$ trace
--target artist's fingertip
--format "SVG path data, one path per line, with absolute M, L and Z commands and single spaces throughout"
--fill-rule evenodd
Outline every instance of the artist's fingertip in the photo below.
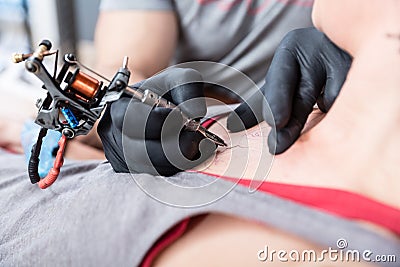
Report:
M 268 137 L 268 145 L 270 154 L 274 155 L 278 155 L 283 153 L 290 148 L 297 139 L 299 135 L 293 135 L 293 133 L 287 129 L 286 130 L 285 128 L 278 131 L 271 131 Z
M 335 90 L 325 90 L 323 96 L 325 107 L 329 110 L 335 101 L 340 91 L 340 87 L 338 86 L 339 89 Z
M 275 125 L 274 117 L 272 113 L 269 109 L 264 108 L 263 111 L 263 117 L 265 121 L 266 121 L 269 126 L 274 127 Z
M 271 130 L 268 136 L 267 142 L 269 150 L 269 152 L 271 155 L 275 155 L 276 153 L 276 145 L 277 147 L 276 140 L 276 132 L 275 130 Z
M 210 140 L 206 138 L 203 138 L 199 143 L 200 161 L 202 162 L 209 158 L 212 154 L 213 155 L 217 148 L 217 145 L 213 142 Z
M 278 129 L 284 128 L 286 126 L 290 119 L 290 115 L 286 114 L 286 112 L 280 111 L 272 111 L 270 106 L 265 106 L 268 105 L 265 101 L 262 115 L 264 120 L 266 121 L 268 125 L 272 127 L 276 127 Z M 281 114 L 285 114 L 286 115 L 281 115 Z
M 340 90 L 335 88 L 328 90 L 326 89 L 324 93 L 318 97 L 317 102 L 318 107 L 322 112 L 327 113 L 330 109 L 334 103 Z
M 323 96 L 322 95 L 318 97 L 317 101 L 317 105 L 320 110 L 325 113 L 327 113 L 327 109 L 324 102 Z
M 237 132 L 242 131 L 246 129 L 244 124 L 242 120 L 239 116 L 235 111 L 234 111 L 230 113 L 227 120 L 227 129 L 232 132 Z

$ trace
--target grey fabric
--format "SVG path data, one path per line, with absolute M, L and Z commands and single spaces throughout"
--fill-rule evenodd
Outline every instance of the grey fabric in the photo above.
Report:
M 262 84 L 274 52 L 279 43 L 287 32 L 294 29 L 312 26 L 311 17 L 311 10 L 312 0 L 299 0 L 293 1 L 271 0 L 236 1 L 178 0 L 165 1 L 161 0 L 102 0 L 101 10 L 135 9 L 140 10 L 151 10 L 156 9 L 173 10 L 178 17 L 180 33 L 175 63 L 195 61 L 208 61 L 217 62 L 231 66 L 249 76 L 258 86 Z M 233 72 L 222 73 L 209 69 L 215 76 L 212 80 L 216 83 L 225 84 L 229 81 L 242 82 L 243 79 L 235 79 Z M 234 91 L 244 98 L 249 97 L 256 88 L 245 83 L 238 84 Z
M 147 195 L 141 188 L 156 188 L 166 196 L 181 194 L 176 192 L 163 190 L 166 186 L 166 178 L 146 175 L 115 174 L 109 164 L 100 162 L 67 162 L 58 181 L 51 187 L 44 191 L 31 184 L 26 174 L 25 163 L 21 156 L 13 155 L 0 150 L 0 208 L 2 213 L 0 219 L 0 266 L 137 266 L 154 242 L 170 228 L 184 218 L 206 213 L 217 212 L 259 221 L 317 243 L 335 248 L 338 238 L 346 238 L 350 249 L 370 250 L 377 254 L 394 254 L 400 256 L 400 244 L 397 240 L 381 236 L 363 228 L 357 224 L 268 194 L 257 192 L 250 194 L 247 188 L 240 186 L 233 187 L 230 182 L 218 180 L 219 185 L 208 188 L 207 193 L 213 200 L 219 197 L 221 186 L 233 189 L 223 197 L 207 205 L 200 205 L 195 208 L 181 208 L 164 204 Z M 173 183 L 185 188 L 214 183 L 216 178 L 194 173 L 181 173 L 176 176 L 168 178 L 168 184 Z M 182 194 L 170 199 L 194 203 L 202 203 L 204 195 L 191 193 L 187 200 Z

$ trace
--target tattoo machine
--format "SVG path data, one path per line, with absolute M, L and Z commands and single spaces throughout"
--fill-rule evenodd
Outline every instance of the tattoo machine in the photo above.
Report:
M 39 183 L 39 187 L 44 189 L 52 185 L 59 175 L 67 140 L 79 135 L 87 135 L 101 115 L 107 104 L 118 100 L 122 94 L 126 93 L 148 105 L 158 107 L 158 106 L 179 109 L 178 107 L 149 90 L 140 91 L 128 85 L 130 74 L 128 67 L 128 57 L 124 58 L 123 65 L 114 76 L 112 80 L 106 78 L 80 63 L 73 54 L 66 54 L 61 68 L 57 75 L 58 51 L 51 51 L 52 43 L 47 40 L 43 40 L 35 51 L 29 54 L 13 54 L 13 60 L 16 64 L 25 61 L 25 68 L 36 76 L 44 83 L 43 88 L 48 91 L 45 99 L 39 99 L 36 104 L 39 111 L 35 121 L 41 128 L 36 144 L 32 147 L 30 159 L 28 165 L 28 173 L 32 184 Z M 61 132 L 62 136 L 59 142 L 59 148 L 53 166 L 45 178 L 41 179 L 38 173 L 39 157 L 43 139 L 46 135 L 48 128 Z M 198 121 L 191 119 L 181 112 L 186 121 L 184 125 L 185 129 L 191 131 L 197 131 L 217 145 L 227 146 L 221 138 L 205 129 Z M 55 55 L 54 72 L 52 76 L 43 64 L 43 59 L 51 55 Z M 83 72 L 83 69 L 99 77 L 103 82 Z M 108 87 L 103 83 L 108 82 Z

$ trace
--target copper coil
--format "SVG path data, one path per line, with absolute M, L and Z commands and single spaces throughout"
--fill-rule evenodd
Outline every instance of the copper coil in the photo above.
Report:
M 98 91 L 101 85 L 99 81 L 86 74 L 79 71 L 74 74 L 73 81 L 70 85 L 71 87 L 81 95 L 89 99 L 89 100 L 94 98 L 94 97 Z

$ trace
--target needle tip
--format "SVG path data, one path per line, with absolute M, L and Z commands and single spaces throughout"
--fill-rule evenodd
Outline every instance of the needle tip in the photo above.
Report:
M 227 145 L 222 138 L 221 138 L 215 134 L 214 134 L 207 130 L 206 133 L 207 137 L 211 140 L 216 144 L 220 146 L 222 146 L 226 147 Z

